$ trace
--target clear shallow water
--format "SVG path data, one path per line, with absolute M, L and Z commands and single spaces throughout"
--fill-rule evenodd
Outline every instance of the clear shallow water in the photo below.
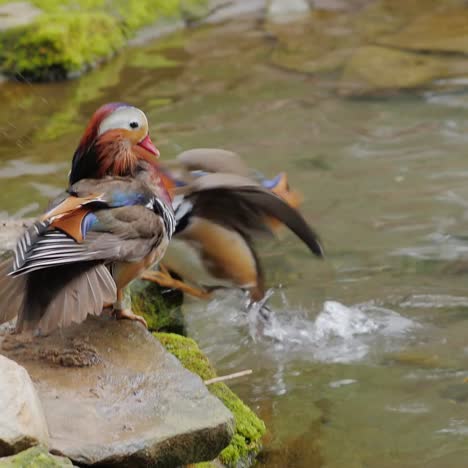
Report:
M 255 373 L 230 385 L 266 420 L 269 430 L 260 466 L 329 467 L 464 467 L 468 454 L 468 372 L 468 157 L 468 93 L 407 95 L 385 99 L 343 99 L 333 93 L 333 79 L 287 73 L 269 65 L 272 42 L 258 25 L 236 21 L 220 27 L 206 28 L 126 52 L 110 64 L 75 82 L 44 85 L 7 84 L 1 85 L 0 144 L 0 212 L 21 217 L 37 213 L 51 196 L 65 185 L 70 158 L 88 117 L 101 103 L 112 100 L 130 101 L 148 111 L 152 136 L 166 158 L 195 146 L 218 146 L 237 151 L 253 166 L 270 175 L 286 170 L 293 186 L 304 194 L 303 213 L 322 235 L 327 253 L 326 262 L 315 261 L 294 238 L 285 232 L 280 242 L 267 242 L 261 249 L 269 283 L 275 290 L 269 302 L 274 314 L 268 325 L 241 311 L 243 298 L 231 293 L 207 303 L 188 302 L 185 307 L 191 332 L 222 374 L 251 367 Z

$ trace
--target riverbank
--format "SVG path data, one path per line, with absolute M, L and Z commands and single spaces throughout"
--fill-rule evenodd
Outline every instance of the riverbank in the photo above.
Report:
M 107 60 L 118 52 L 142 28 L 151 24 L 157 24 L 161 31 L 170 30 L 181 26 L 193 16 L 204 14 L 208 5 L 207 0 L 132 0 L 124 2 L 117 0 L 106 2 L 99 0 L 83 0 L 59 2 L 54 0 L 23 2 L 11 2 L 0 0 L 0 69 L 8 77 L 19 76 L 26 80 L 41 81 L 49 81 L 75 77 Z
M 18 1 L 0 0 L 0 72 L 8 78 L 14 78 L 26 81 L 54 81 L 77 77 L 107 61 L 128 45 L 138 45 L 180 29 L 205 22 L 210 23 L 223 21 L 244 15 L 253 15 L 266 9 L 267 0 L 242 1 L 204 0 L 107 0 L 86 0 L 66 1 L 44 0 Z

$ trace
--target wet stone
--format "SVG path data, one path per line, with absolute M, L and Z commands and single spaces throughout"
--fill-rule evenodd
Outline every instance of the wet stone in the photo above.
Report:
M 431 85 L 437 79 L 463 75 L 468 73 L 468 64 L 465 59 L 457 57 L 451 57 L 436 56 L 377 46 L 364 46 L 357 49 L 346 65 L 341 79 L 340 90 L 345 94 L 362 94 L 392 90 L 425 88 Z
M 30 377 L 25 369 L 12 360 L 0 355 L 0 456 L 11 455 L 39 444 L 48 445 L 49 437 L 47 425 L 42 406 Z
M 229 443 L 233 429 L 232 415 L 218 399 L 211 395 L 199 377 L 184 369 L 178 360 L 168 353 L 154 337 L 138 323 L 102 318 L 91 318 L 82 324 L 70 327 L 46 337 L 27 339 L 23 337 L 3 337 L 1 352 L 25 367 L 34 381 L 43 407 L 49 428 L 51 452 L 67 457 L 77 464 L 116 466 L 177 466 L 212 459 Z

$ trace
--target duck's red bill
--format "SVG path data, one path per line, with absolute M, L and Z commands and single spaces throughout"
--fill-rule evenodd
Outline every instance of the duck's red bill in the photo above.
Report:
M 150 138 L 148 134 L 142 141 L 137 144 L 149 152 L 154 155 L 158 158 L 160 157 L 160 153 Z

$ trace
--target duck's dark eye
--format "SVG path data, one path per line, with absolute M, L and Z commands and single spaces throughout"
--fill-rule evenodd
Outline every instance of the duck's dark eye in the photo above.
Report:
M 139 124 L 137 123 L 139 122 L 134 121 L 130 122 L 130 127 L 133 129 L 138 128 Z

